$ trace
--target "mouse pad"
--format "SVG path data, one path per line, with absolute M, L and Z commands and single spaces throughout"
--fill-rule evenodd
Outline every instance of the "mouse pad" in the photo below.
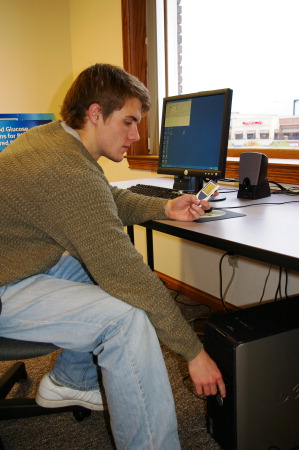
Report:
M 197 222 L 203 222 L 217 220 L 239 217 L 245 216 L 245 214 L 243 214 L 224 209 L 214 209 L 210 212 L 205 214 L 204 216 L 197 220 L 194 221 Z

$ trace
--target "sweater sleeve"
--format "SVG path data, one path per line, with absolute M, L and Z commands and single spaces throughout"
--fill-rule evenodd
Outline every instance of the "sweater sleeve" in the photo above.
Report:
M 47 197 L 39 195 L 39 201 L 35 202 L 34 209 L 36 213 L 35 223 L 39 221 L 42 229 L 56 242 L 62 247 L 84 263 L 96 283 L 111 295 L 145 311 L 156 330 L 159 339 L 168 347 L 188 360 L 192 359 L 201 351 L 202 346 L 196 335 L 182 316 L 179 309 L 168 291 L 159 279 L 143 261 L 142 256 L 137 252 L 123 228 L 124 223 L 132 223 L 129 217 L 142 221 L 164 215 L 163 202 L 145 198 L 141 199 L 139 195 L 119 191 L 114 193 L 103 176 L 99 176 L 99 171 L 85 175 L 69 176 L 65 174 L 63 181 L 61 177 L 57 176 L 57 182 L 54 190 L 47 189 L 47 180 L 44 180 L 44 191 L 47 192 Z M 136 213 L 137 209 L 146 211 Z
M 133 193 L 128 190 L 115 187 L 110 187 L 115 202 L 118 210 L 118 214 L 124 226 L 132 225 L 156 219 L 166 219 L 164 208 L 167 200 L 159 198 L 149 197 Z

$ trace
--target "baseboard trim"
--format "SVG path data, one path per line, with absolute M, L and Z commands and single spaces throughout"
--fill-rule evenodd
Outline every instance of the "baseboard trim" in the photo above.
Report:
M 214 311 L 225 312 L 223 305 L 220 299 L 200 290 L 181 281 L 173 278 L 165 274 L 155 270 L 155 272 L 157 275 L 165 284 L 169 289 L 175 290 L 195 301 L 199 303 L 207 306 L 214 310 Z M 225 303 L 227 310 L 235 310 L 240 309 L 231 303 Z

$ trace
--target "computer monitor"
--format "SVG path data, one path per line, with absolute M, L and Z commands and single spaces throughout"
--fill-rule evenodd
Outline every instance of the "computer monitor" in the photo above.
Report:
M 231 110 L 232 94 L 232 89 L 223 89 L 169 97 L 164 97 L 163 104 L 160 143 L 159 163 L 157 173 L 174 175 L 174 190 L 197 192 L 201 189 L 205 180 L 218 180 L 225 177 L 226 162 Z

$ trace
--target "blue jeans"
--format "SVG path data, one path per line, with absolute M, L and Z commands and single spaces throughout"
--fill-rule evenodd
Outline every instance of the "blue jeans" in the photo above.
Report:
M 96 366 L 93 361 L 95 357 L 101 369 L 103 384 L 108 404 L 112 429 L 117 449 L 151 450 L 180 450 L 174 402 L 166 368 L 155 330 L 143 311 L 113 297 L 92 282 L 82 265 L 74 258 L 65 254 L 53 268 L 46 272 L 0 287 L 0 295 L 2 299 L 2 312 L 0 318 L 1 336 L 32 341 L 51 342 L 62 348 L 51 374 L 60 384 L 80 390 L 93 390 L 99 388 Z

